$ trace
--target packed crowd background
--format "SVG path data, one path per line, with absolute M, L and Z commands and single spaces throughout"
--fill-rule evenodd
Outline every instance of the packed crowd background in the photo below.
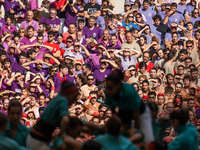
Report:
M 19 150 L 23 149 L 42 150 L 56 149 L 113 150 L 199 150 L 200 116 L 200 6 L 200 2 L 192 0 L 188 3 L 184 0 L 177 3 L 171 0 L 126 0 L 123 7 L 124 11 L 118 14 L 113 11 L 115 4 L 110 0 L 58 0 L 51 2 L 43 0 L 40 7 L 37 0 L 0 0 L 0 7 L 4 7 L 5 12 L 0 12 L 0 137 L 0 150 Z

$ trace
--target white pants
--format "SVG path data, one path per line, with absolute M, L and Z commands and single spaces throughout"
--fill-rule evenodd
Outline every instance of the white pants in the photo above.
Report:
M 63 34 L 64 33 L 63 30 L 65 19 L 66 18 L 60 18 L 60 26 L 59 33 Z
M 145 135 L 144 139 L 144 143 L 146 144 L 150 142 L 154 141 L 154 137 L 152 123 L 151 112 L 148 106 L 146 104 L 145 106 L 145 110 L 139 117 L 139 121 L 140 129 L 144 134 Z
M 29 134 L 26 140 L 27 149 L 28 148 L 34 150 L 52 150 L 48 147 L 47 143 L 36 139 L 30 136 L 32 135 Z
M 16 23 L 16 27 L 18 31 L 19 30 L 21 25 L 21 23 Z
M 68 28 L 65 26 L 64 25 L 63 32 L 64 33 L 68 31 Z

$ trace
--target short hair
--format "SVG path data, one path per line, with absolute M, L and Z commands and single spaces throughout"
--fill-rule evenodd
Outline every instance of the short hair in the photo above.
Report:
M 8 121 L 7 116 L 3 113 L 0 112 L 0 127 L 3 127 Z
M 92 74 L 88 74 L 87 76 L 87 80 L 89 76 L 92 76 L 94 79 L 94 75 Z
M 26 57 L 27 57 L 27 54 L 25 52 L 21 52 L 19 55 L 19 59 L 21 56 Z
M 78 25 L 80 23 L 84 23 L 84 20 L 83 19 L 79 19 L 78 21 Z
M 0 52 L 0 56 L 5 55 L 7 55 L 7 52 L 5 50 L 1 50 Z
M 139 65 L 140 70 L 142 67 L 145 67 L 146 70 L 147 66 L 145 62 L 140 62 Z
M 175 77 L 170 73 L 169 72 L 166 76 L 166 80 L 167 79 L 171 76 L 171 77 Z
M 156 93 L 152 91 L 151 90 L 148 94 L 148 96 L 152 95 L 156 96 Z
M 22 112 L 22 106 L 20 102 L 18 101 L 12 101 L 9 103 L 8 110 L 8 114 L 11 110 L 11 107 L 19 107 L 20 108 L 20 112 Z
M 27 29 L 27 31 L 32 29 L 34 32 L 34 27 L 32 26 L 28 26 Z
M 89 22 L 92 18 L 92 20 L 96 20 L 97 19 L 93 16 L 90 16 L 88 19 Z
M 178 67 L 177 68 L 183 67 L 181 68 L 185 69 L 186 68 L 182 65 L 178 65 Z
M 190 60 L 192 63 L 192 58 L 191 57 L 187 57 L 186 56 L 185 61 L 188 60 Z
M 61 63 L 59 66 L 59 70 L 64 69 L 62 68 L 67 68 L 67 65 L 65 63 Z
M 72 36 L 68 36 L 66 39 L 68 40 L 69 39 L 73 41 L 73 37 Z
M 102 148 L 102 147 L 101 143 L 98 142 L 94 140 L 90 140 L 88 141 L 84 144 L 83 145 L 82 150 L 101 150 Z
M 33 55 L 31 54 L 36 53 L 36 51 L 32 49 L 29 49 L 27 52 L 27 58 L 31 57 L 28 55 Z
M 60 33 L 58 33 L 56 37 L 59 38 L 57 37 L 62 37 L 63 39 L 63 35 Z
M 55 32 L 53 31 L 48 31 L 48 35 L 52 35 L 55 36 Z
M 45 23 L 40 23 L 38 24 L 43 26 L 43 28 L 45 28 L 47 27 L 47 24 Z
M 158 68 L 155 67 L 151 68 L 150 72 L 152 70 L 155 70 L 157 73 L 157 69 Z
M 76 27 L 75 23 L 70 23 L 69 26 L 72 25 L 74 25 Z
M 192 40 L 188 40 L 187 42 L 186 40 L 186 44 L 192 44 L 192 46 L 194 42 Z
M 105 104 L 100 104 L 98 108 L 99 110 L 104 107 L 108 108 L 109 107 Z
M 154 22 L 156 19 L 159 19 L 160 22 L 162 19 L 160 15 L 155 15 L 153 18 Z
M 180 55 L 181 53 L 185 54 L 189 54 L 188 53 L 186 49 L 181 49 L 180 51 Z
M 166 93 L 172 93 L 174 89 L 170 86 L 166 86 L 164 90 Z
M 190 73 L 195 72 L 197 71 L 198 73 L 198 69 L 196 68 L 192 68 L 190 71 Z
M 149 4 L 150 3 L 149 0 L 144 0 L 143 3 L 144 5 L 144 3 L 148 3 Z
M 91 65 L 87 63 L 86 63 L 81 66 L 86 66 L 84 67 L 90 70 L 91 70 Z
M 96 91 L 92 91 L 88 94 L 90 95 L 93 94 L 97 95 L 97 92 Z
M 40 96 L 44 96 L 45 100 L 46 98 L 46 96 L 44 92 L 38 94 L 38 100 Z
M 177 86 L 178 84 L 182 86 L 180 87 L 183 87 L 183 84 L 180 82 L 178 82 L 174 85 Z
M 191 80 L 191 79 L 189 75 L 185 75 L 187 76 L 184 76 L 183 81 L 186 80 L 192 81 Z
M 171 4 L 171 7 L 176 7 L 177 9 L 177 2 L 176 4 L 175 2 Z
M 43 37 L 44 38 L 43 34 L 39 33 L 37 36 L 37 40 L 38 38 L 39 37 Z
M 96 116 L 94 116 L 91 120 L 93 121 L 95 119 L 99 119 L 99 124 L 100 122 L 100 118 Z
M 142 83 L 142 84 L 147 83 L 149 86 L 149 81 L 148 80 L 144 80 Z

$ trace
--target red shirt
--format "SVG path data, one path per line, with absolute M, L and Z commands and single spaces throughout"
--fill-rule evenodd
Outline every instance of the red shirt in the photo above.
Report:
M 150 73 L 150 71 L 154 66 L 154 64 L 150 62 L 149 62 L 148 66 L 147 64 L 146 72 Z M 140 62 L 138 62 L 136 66 L 137 68 L 138 70 L 139 68 L 139 66 Z
M 72 35 L 67 32 L 66 32 L 64 33 L 63 34 L 63 41 L 61 41 L 65 44 L 66 44 L 66 40 L 68 36 L 70 36 Z M 75 38 L 73 38 L 74 41 L 76 39 L 76 35 Z
M 51 44 L 47 41 L 43 44 L 51 47 L 53 48 L 52 54 L 53 53 L 57 53 L 55 52 L 60 51 L 59 45 L 58 44 L 54 42 L 55 43 Z M 51 58 L 49 62 L 49 63 L 54 64 L 55 63 Z

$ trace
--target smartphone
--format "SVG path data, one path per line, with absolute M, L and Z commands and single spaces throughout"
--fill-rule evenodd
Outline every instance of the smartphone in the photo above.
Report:
M 98 88 L 99 92 L 101 89 L 101 87 L 99 85 Z

